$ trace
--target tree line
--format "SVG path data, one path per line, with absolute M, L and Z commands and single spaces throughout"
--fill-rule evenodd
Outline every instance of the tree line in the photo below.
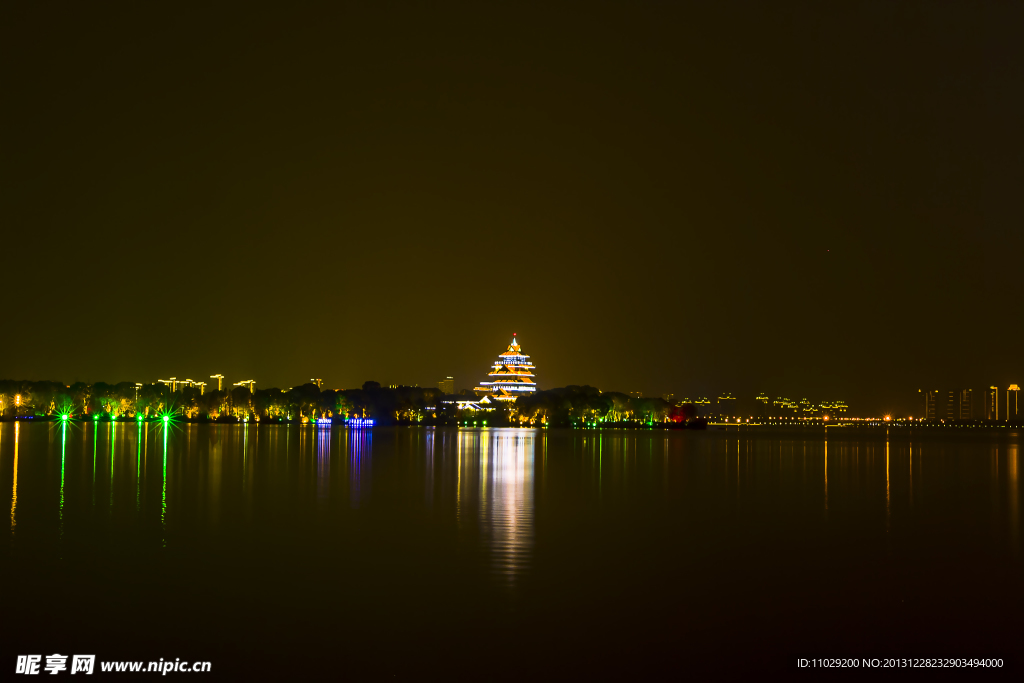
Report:
M 233 421 L 245 420 L 288 421 L 312 421 L 325 418 L 372 418 L 379 424 L 454 424 L 484 421 L 493 426 L 521 424 L 563 426 L 605 423 L 632 424 L 686 423 L 697 415 L 692 405 L 676 407 L 660 398 L 639 398 L 616 392 L 603 392 L 591 386 L 571 386 L 535 392 L 512 402 L 492 402 L 484 412 L 460 409 L 453 403 L 443 403 L 440 389 L 403 386 L 388 388 L 370 380 L 357 389 L 321 390 L 314 382 L 283 390 L 276 388 L 250 390 L 243 386 L 202 392 L 198 387 L 180 387 L 174 392 L 167 384 L 103 383 L 77 383 L 70 385 L 52 381 L 0 380 L 0 414 L 3 418 L 66 415 L 73 417 L 133 418 L 172 415 L 194 420 Z

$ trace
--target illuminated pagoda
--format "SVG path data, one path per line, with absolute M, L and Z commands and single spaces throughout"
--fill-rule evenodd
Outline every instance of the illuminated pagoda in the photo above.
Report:
M 491 371 L 488 375 L 487 381 L 482 381 L 478 387 L 474 388 L 475 392 L 487 395 L 498 400 L 513 401 L 520 396 L 537 391 L 533 372 L 535 368 L 530 361 L 530 356 L 523 354 L 514 333 L 513 339 L 506 351 L 500 354 Z

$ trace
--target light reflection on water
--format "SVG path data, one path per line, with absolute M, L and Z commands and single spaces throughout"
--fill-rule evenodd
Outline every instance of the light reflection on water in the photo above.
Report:
M 802 641 L 815 653 L 874 634 L 878 652 L 912 632 L 940 653 L 1018 637 L 1002 625 L 1021 613 L 1019 435 L 861 434 L 829 429 L 829 434 L 562 430 L 389 428 L 367 430 L 271 425 L 49 424 L 0 422 L 0 495 L 9 495 L 10 533 L 0 540 L 0 564 L 18 590 L 5 595 L 29 634 L 100 627 L 133 647 L 163 639 L 218 644 L 229 636 L 293 662 L 311 652 L 338 648 L 377 667 L 382 659 L 406 655 L 422 671 L 424 657 L 450 663 L 476 650 L 487 665 L 506 654 L 508 634 L 530 633 L 536 643 L 554 643 L 572 658 L 594 646 L 604 667 L 609 633 L 630 645 L 623 656 L 629 667 L 658 654 L 652 643 L 682 643 L 700 652 L 713 647 L 758 644 L 775 655 Z M 75 624 L 51 615 L 66 612 L 68 594 L 94 604 Z M 193 610 L 130 610 L 135 601 L 146 606 L 200 604 L 215 619 L 195 618 Z M 544 669 L 524 666 L 520 679 Z M 127 592 L 132 602 L 105 599 Z M 71 586 L 54 592 L 55 577 Z M 238 663 L 228 647 L 223 662 Z M 282 623 L 294 640 L 282 642 Z
M 534 457 L 537 434 L 534 430 L 506 429 L 459 432 L 459 483 L 457 515 L 461 526 L 476 524 L 483 542 L 487 566 L 492 575 L 511 585 L 518 576 L 529 569 L 534 544 Z
M 547 432 L 542 430 L 397 428 L 372 430 L 268 425 L 50 424 L 0 423 L 0 483 L 10 496 L 10 537 L 16 540 L 30 514 L 34 532 L 49 524 L 39 511 L 51 504 L 54 538 L 61 542 L 97 504 L 109 523 L 141 525 L 163 547 L 175 532 L 185 538 L 231 532 L 256 525 L 259 510 L 302 504 L 305 497 L 326 519 L 339 521 L 345 512 L 394 505 L 396 491 L 407 485 L 413 507 L 430 513 L 430 519 L 454 521 L 461 543 L 479 556 L 487 573 L 500 584 L 513 587 L 533 566 L 536 539 L 535 518 L 538 499 L 560 505 L 561 497 L 551 493 L 551 464 L 587 492 L 586 504 L 594 508 L 636 505 L 639 495 L 651 500 L 686 499 L 682 492 L 695 485 L 712 503 L 735 505 L 736 509 L 790 500 L 828 520 L 876 508 L 882 534 L 907 534 L 915 515 L 940 513 L 958 486 L 971 496 L 973 511 L 987 510 L 995 536 L 1012 555 L 1020 555 L 1019 438 L 949 441 L 936 438 L 841 438 L 831 430 L 828 437 L 616 431 Z M 369 495 L 375 486 L 384 494 L 379 503 Z M 551 443 L 556 444 L 554 460 L 548 460 Z M 90 516 L 87 524 L 99 524 L 100 516 Z M 875 518 L 864 513 L 858 524 Z

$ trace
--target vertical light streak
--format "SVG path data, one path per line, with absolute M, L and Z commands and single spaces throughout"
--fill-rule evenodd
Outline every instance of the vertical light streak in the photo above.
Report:
M 161 519 L 161 528 L 163 535 L 162 542 L 162 546 L 166 548 L 166 503 L 167 481 L 167 442 L 168 426 L 165 422 L 163 429 L 163 456 L 162 479 Z
M 890 470 L 889 466 L 890 462 L 890 445 L 888 437 L 888 430 L 887 428 L 886 453 L 886 531 L 889 533 L 891 516 L 890 495 Z
M 1009 491 L 1010 537 L 1012 555 L 1020 554 L 1019 529 L 1019 499 L 1018 476 L 1018 444 L 1014 443 L 1008 446 L 1008 462 L 1007 467 Z
M 110 496 L 109 494 L 110 504 L 109 506 L 112 512 L 114 492 L 114 467 L 115 455 L 116 433 L 116 423 L 111 421 L 111 443 L 110 466 Z
M 93 421 L 93 431 L 94 453 L 92 468 L 92 505 L 95 506 L 96 490 L 96 471 L 97 457 L 98 435 L 98 425 Z
M 316 437 L 317 441 L 317 494 L 318 502 L 321 506 L 328 500 L 329 496 L 330 460 L 331 428 L 314 427 L 317 431 Z
M 913 505 L 913 446 L 912 441 L 909 444 L 909 501 L 912 508 Z
M 457 453 L 457 473 L 456 502 L 456 513 L 459 524 L 461 527 L 462 515 L 461 479 L 462 465 L 462 439 L 457 433 L 456 437 Z
M 243 429 L 243 461 L 242 484 L 243 493 L 246 489 L 247 471 L 247 452 L 248 430 L 248 423 L 245 423 Z
M 827 441 L 827 430 L 824 445 L 824 505 L 826 512 L 828 509 L 828 485 L 827 472 L 828 464 Z
M 530 564 L 533 546 L 534 496 L 533 488 L 534 435 L 521 435 L 497 430 L 479 445 L 485 451 L 484 443 L 493 442 L 487 449 L 488 466 L 481 471 L 481 478 L 485 480 L 478 514 L 481 529 L 487 541 L 490 569 L 506 586 L 511 587 Z
M 12 499 L 11 514 L 11 533 L 14 533 L 16 525 L 17 487 L 18 471 L 19 445 L 19 438 L 20 424 L 16 420 L 15 425 L 14 461 Z
M 137 513 L 140 509 L 141 489 L 141 463 L 142 441 L 142 422 L 138 422 L 137 449 L 137 466 L 136 470 L 137 488 Z
M 60 502 L 59 505 L 59 538 L 63 539 L 63 516 L 64 494 L 65 472 L 66 450 L 66 434 L 67 422 L 62 420 L 62 445 L 61 468 Z

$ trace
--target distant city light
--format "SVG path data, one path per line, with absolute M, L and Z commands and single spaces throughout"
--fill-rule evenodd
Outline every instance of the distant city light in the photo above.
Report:
M 346 421 L 346 425 L 350 427 L 372 427 L 374 423 L 374 419 L 364 418 L 351 418 Z

